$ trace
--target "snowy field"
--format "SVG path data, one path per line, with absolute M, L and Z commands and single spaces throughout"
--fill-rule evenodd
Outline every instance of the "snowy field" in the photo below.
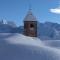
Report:
M 47 40 L 43 41 L 38 38 L 28 37 L 21 34 L 15 33 L 0 33 L 0 60 L 60 60 L 60 41 L 58 40 Z

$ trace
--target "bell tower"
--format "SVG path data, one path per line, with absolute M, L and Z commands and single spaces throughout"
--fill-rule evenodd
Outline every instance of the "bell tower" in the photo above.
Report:
M 37 21 L 34 15 L 33 14 L 31 9 L 30 8 L 24 20 L 24 34 L 27 36 L 33 37 L 37 37 Z

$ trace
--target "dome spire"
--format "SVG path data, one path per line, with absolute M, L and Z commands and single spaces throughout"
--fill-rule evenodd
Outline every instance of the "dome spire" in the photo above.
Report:
M 28 0 L 29 4 L 28 2 L 29 8 L 29 10 L 32 10 L 32 6 L 30 0 Z
M 24 19 L 24 21 L 37 21 L 35 16 L 34 16 L 32 12 L 32 8 L 30 0 L 28 0 L 29 4 L 29 6 L 28 4 L 29 8 L 27 14 Z

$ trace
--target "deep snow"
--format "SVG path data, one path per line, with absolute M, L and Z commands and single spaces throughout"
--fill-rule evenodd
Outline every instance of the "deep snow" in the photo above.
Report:
M 57 47 L 60 47 L 59 41 L 60 43 L 59 39 L 57 42 L 57 40 L 53 40 L 47 41 L 49 40 L 42 41 L 38 38 L 24 36 L 24 35 L 16 33 L 0 33 L 0 60 L 60 60 L 60 48 Z

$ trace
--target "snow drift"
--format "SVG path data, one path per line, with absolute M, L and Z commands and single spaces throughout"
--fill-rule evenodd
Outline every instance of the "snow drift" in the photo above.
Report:
M 12 33 L 5 34 L 7 33 L 3 33 L 1 37 L 0 38 L 0 60 L 60 60 L 60 49 L 58 49 L 54 47 L 52 48 L 51 46 L 47 45 L 46 46 L 46 42 L 40 40 L 40 39 L 32 37 L 28 37 L 21 34 L 14 33 L 10 34 Z M 0 33 L 0 35 L 1 35 L 1 34 Z

